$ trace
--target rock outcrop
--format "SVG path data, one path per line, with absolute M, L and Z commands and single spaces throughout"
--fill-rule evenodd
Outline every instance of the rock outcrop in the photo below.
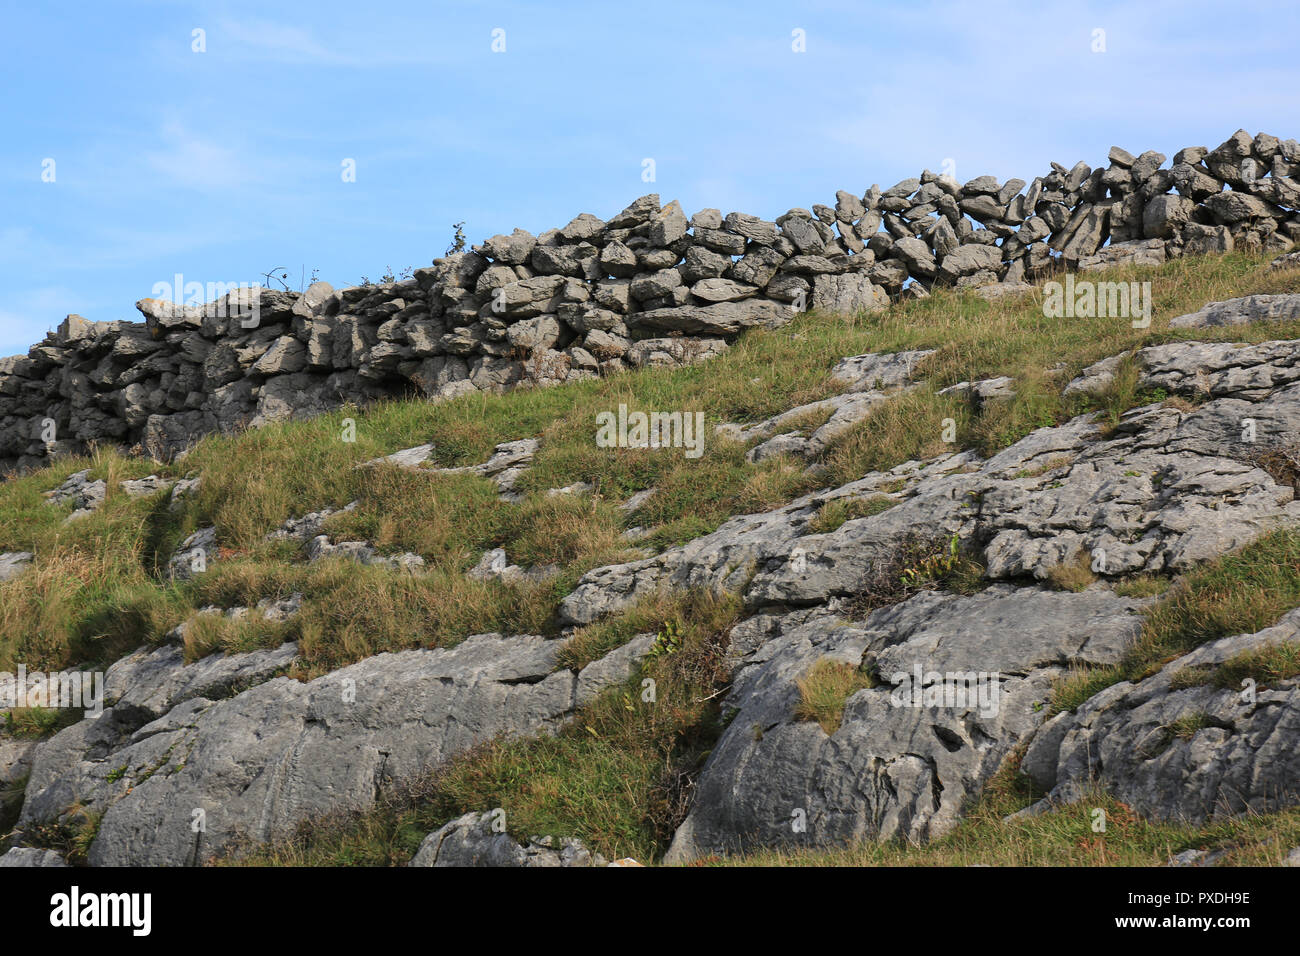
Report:
M 1173 661 L 1145 681 L 1119 683 L 1094 696 L 1071 713 L 1062 713 L 1039 731 L 1020 766 L 1048 795 L 1046 803 L 1073 803 L 1098 784 L 1145 818 L 1196 824 L 1212 819 L 1278 810 L 1300 802 L 1300 753 L 1294 744 L 1300 731 L 1300 678 L 1291 678 L 1260 686 L 1253 680 L 1224 684 L 1212 680 L 1217 666 L 1238 656 L 1300 642 L 1300 611 L 1291 611 L 1273 628 L 1211 642 Z
M 869 838 L 923 841 L 948 831 L 1014 747 L 1041 723 L 1054 678 L 1072 665 L 1116 663 L 1142 626 L 1137 603 L 1102 589 L 1078 594 L 998 585 L 972 597 L 926 592 L 851 624 L 837 623 L 835 615 L 798 620 L 792 627 L 779 618 L 761 623 L 771 636 L 741 661 L 733 689 L 722 706 L 733 717 L 700 776 L 692 812 L 677 832 L 667 859 L 675 861 L 772 845 L 836 846 Z M 797 719 L 798 680 L 823 658 L 843 661 L 876 674 L 875 685 L 848 698 L 841 726 L 830 736 L 816 722 Z M 916 673 L 936 678 L 938 703 L 926 699 Z
M 990 580 L 1046 579 L 1054 569 L 1086 555 L 1104 577 L 1136 572 L 1178 572 L 1243 545 L 1264 531 L 1300 517 L 1291 482 L 1275 478 L 1252 461 L 1264 447 L 1292 442 L 1300 432 L 1300 391 L 1294 343 L 1278 342 L 1242 347 L 1180 343 L 1141 350 L 1143 382 L 1211 401 L 1188 411 L 1156 404 L 1129 411 L 1112 437 L 1100 440 L 1093 416 L 1083 416 L 1058 427 L 1040 429 L 986 461 L 966 452 L 925 463 L 912 462 L 833 490 L 809 495 L 773 512 L 733 518 L 711 534 L 650 558 L 589 571 L 561 604 L 561 615 L 572 624 L 587 624 L 663 586 L 740 590 L 750 608 L 809 606 L 857 593 L 879 562 L 908 537 L 958 537 L 981 555 Z M 830 533 L 808 534 L 808 522 L 827 501 L 881 496 L 897 502 L 885 512 L 847 522 Z
M 294 660 L 295 646 L 230 656 L 218 655 L 185 666 L 176 648 L 142 649 L 114 666 L 106 676 L 106 709 L 100 717 L 82 720 L 39 745 L 29 757 L 30 775 L 18 828 L 63 817 L 73 805 L 104 814 L 88 855 L 91 865 L 194 865 L 222 851 L 288 834 L 296 824 L 315 814 L 341 809 L 365 809 L 391 781 L 406 779 L 458 753 L 502 735 L 532 735 L 553 731 L 598 689 L 626 680 L 632 662 L 624 649 L 575 673 L 558 666 L 560 640 L 484 633 L 450 648 L 382 654 L 304 684 L 278 675 Z
M 600 854 L 591 852 L 582 842 L 571 838 L 533 837 L 525 844 L 520 844 L 506 832 L 495 829 L 494 824 L 499 818 L 497 812 L 469 813 L 453 820 L 425 838 L 409 865 L 415 867 L 577 867 L 607 866 L 607 862 Z

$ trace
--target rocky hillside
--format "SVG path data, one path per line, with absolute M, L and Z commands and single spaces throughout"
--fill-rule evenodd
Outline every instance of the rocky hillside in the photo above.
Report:
M 1020 288 L 1063 264 L 1083 271 L 1121 262 L 1157 264 L 1170 257 L 1232 251 L 1284 252 L 1300 237 L 1300 144 L 1240 130 L 1216 148 L 1186 147 L 1173 155 L 1111 148 L 1106 165 L 1058 165 L 1030 181 L 980 176 L 965 183 L 928 171 L 888 188 L 837 192 L 834 204 L 792 209 L 774 221 L 707 208 L 688 217 L 677 202 L 644 195 L 606 221 L 586 212 L 536 237 L 520 228 L 420 269 L 401 281 L 339 289 L 318 281 L 301 293 L 240 287 L 238 283 L 187 284 L 136 304 L 145 322 L 94 322 L 72 315 L 25 355 L 0 360 L 0 467 L 30 467 L 57 456 L 111 443 L 168 459 L 205 433 L 231 431 L 389 397 L 445 397 L 528 384 L 569 383 L 634 368 L 694 361 L 717 353 L 746 328 L 779 326 L 809 308 L 840 312 L 879 309 L 901 294 L 922 295 L 932 286 Z
M 420 397 L 316 411 L 194 441 L 182 456 L 156 459 L 109 445 L 43 463 L 0 484 L 0 825 L 4 865 L 388 864 L 587 865 L 638 862 L 1279 863 L 1300 858 L 1300 269 L 1280 185 L 1267 187 L 1239 167 L 1262 162 L 1279 185 L 1300 159 L 1268 136 L 1180 153 L 1170 183 L 1218 177 L 1219 191 L 1188 197 L 1190 215 L 1156 258 L 1148 240 L 1046 280 L 883 287 L 879 307 L 823 301 L 809 312 L 718 334 L 718 346 L 669 361 L 624 362 L 549 388 L 448 389 L 436 402 Z M 1039 187 L 1118 199 L 1100 214 L 1120 244 L 1135 238 L 1120 213 L 1160 168 L 1155 157 L 1113 151 L 1108 169 L 1052 173 Z M 1027 206 L 1008 186 L 975 184 L 954 196 L 935 178 L 824 212 L 855 229 L 875 211 L 906 225 L 925 216 L 885 201 L 935 184 L 961 206 L 981 197 L 998 205 L 997 223 Z M 1149 314 L 1054 310 L 1049 285 L 1149 288 Z M 102 673 L 102 714 L 31 696 L 30 674 Z M 601 415 L 677 414 L 677 429 L 658 440 L 601 441 Z M 1270 208 L 1220 226 L 1196 221 L 1237 192 Z M 1187 255 L 1192 224 L 1245 247 L 1225 254 Z M 802 217 L 785 218 L 788 258 L 822 255 L 797 244 Z M 580 222 L 632 250 L 660 249 L 607 234 L 636 226 Z M 716 307 L 638 300 L 641 315 Z M 1097 251 L 1075 243 L 1058 271 Z M 682 425 L 700 414 L 705 427 L 692 444 Z

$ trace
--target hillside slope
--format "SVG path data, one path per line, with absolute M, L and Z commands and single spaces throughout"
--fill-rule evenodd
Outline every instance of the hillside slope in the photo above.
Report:
M 1154 320 L 1048 317 L 1041 289 L 993 301 L 950 289 L 876 313 L 802 315 L 781 329 L 753 330 L 701 366 L 641 370 L 542 389 L 390 403 L 206 439 L 171 465 L 102 450 L 0 484 L 0 671 L 108 670 L 105 715 L 66 726 L 68 710 L 14 709 L 0 743 L 7 841 L 95 864 L 185 864 L 219 859 L 335 863 L 570 862 L 623 856 L 680 861 L 776 850 L 760 860 L 1002 862 L 1160 862 L 1185 848 L 1227 842 L 1229 861 L 1279 862 L 1297 841 L 1294 736 L 1300 725 L 1294 608 L 1300 607 L 1300 545 L 1296 540 L 1300 271 L 1240 252 L 1091 274 L 1097 281 L 1151 281 Z M 598 415 L 634 410 L 704 413 L 703 450 L 600 446 Z M 973 675 L 971 700 L 897 702 L 915 672 Z M 1065 807 L 1100 808 L 1121 824 L 1084 846 Z M 917 849 L 843 850 L 896 836 Z M 1269 295 L 1228 311 L 1201 307 L 1247 295 Z M 521 845 L 533 834 L 583 842 Z

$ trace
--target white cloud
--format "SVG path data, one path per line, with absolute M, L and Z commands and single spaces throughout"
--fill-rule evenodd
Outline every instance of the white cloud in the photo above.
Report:
M 144 155 L 148 166 L 174 184 L 196 189 L 227 189 L 247 186 L 258 179 L 247 160 L 245 152 L 194 134 L 179 123 L 169 122 L 160 131 L 162 148 L 146 151 Z
M 220 23 L 222 33 L 243 45 L 243 54 L 263 54 L 262 58 L 269 58 L 282 62 L 309 62 L 338 64 L 348 62 L 348 58 L 329 50 L 307 30 L 263 20 L 236 21 L 226 19 Z

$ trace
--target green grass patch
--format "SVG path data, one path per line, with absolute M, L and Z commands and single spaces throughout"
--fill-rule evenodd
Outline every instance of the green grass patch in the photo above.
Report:
M 725 651 L 729 629 L 739 615 L 739 602 L 702 593 L 675 597 L 675 604 L 643 605 L 628 613 L 630 634 L 658 617 L 666 622 L 655 651 L 625 686 L 608 689 L 555 736 L 494 741 L 455 757 L 426 778 L 403 782 L 367 813 L 334 815 L 305 823 L 292 838 L 231 855 L 225 862 L 256 865 L 398 865 L 408 861 L 425 835 L 465 812 L 504 809 L 508 831 L 521 840 L 531 836 L 577 837 L 610 859 L 630 855 L 647 862 L 661 855 L 685 814 L 691 780 L 723 727 L 719 701 L 726 682 Z
M 1156 673 L 1164 665 L 1206 642 L 1237 634 L 1254 633 L 1274 624 L 1284 613 L 1300 605 L 1300 530 L 1280 529 L 1268 533 L 1235 552 L 1209 562 L 1181 577 L 1147 613 L 1140 637 L 1117 666 L 1093 669 L 1085 674 L 1073 672 L 1057 682 L 1050 711 L 1073 710 L 1083 700 L 1107 686 L 1124 680 L 1137 681 Z
M 1120 268 L 1097 279 L 1152 281 L 1155 320 L 1150 329 L 1135 330 L 1126 319 L 1046 319 L 1040 292 L 995 304 L 958 290 L 938 290 L 926 300 L 902 302 L 878 313 L 841 316 L 807 313 L 781 329 L 750 331 L 716 359 L 692 369 L 653 369 L 557 387 L 468 395 L 449 402 L 392 401 L 200 441 L 181 465 L 164 466 L 106 450 L 0 483 L 0 550 L 32 550 L 35 566 L 0 588 L 0 668 L 23 662 L 47 670 L 112 661 L 140 644 L 159 640 L 233 579 L 289 582 L 307 596 L 299 629 L 311 649 L 313 666 L 346 663 L 381 649 L 433 646 L 482 630 L 544 628 L 562 591 L 582 570 L 627 558 L 620 535 L 632 519 L 615 506 L 650 486 L 657 492 L 634 517 L 654 532 L 643 544 L 663 549 L 709 533 L 733 515 L 772 509 L 811 491 L 860 479 L 866 472 L 969 447 L 994 452 L 1033 430 L 1087 410 L 1100 411 L 1104 427 L 1149 396 L 1137 394 L 1127 372 L 1103 395 L 1065 401 L 1059 387 L 1089 363 L 1140 346 L 1181 339 L 1258 341 L 1300 336 L 1300 321 L 1216 329 L 1170 330 L 1165 321 L 1215 300 L 1249 293 L 1298 291 L 1300 274 L 1269 272 L 1267 257 L 1231 256 L 1178 259 L 1152 269 Z M 745 446 L 713 436 L 722 422 L 752 423 L 836 393 L 830 370 L 845 355 L 919 348 L 936 350 L 922 365 L 923 386 L 891 397 L 825 449 L 818 478 L 787 457 L 747 463 Z M 304 569 L 294 548 L 264 540 L 283 520 L 357 500 L 358 509 L 330 520 L 328 533 L 372 541 L 383 551 L 414 551 L 429 563 L 427 581 L 380 582 L 368 573 Z M 439 466 L 464 466 L 487 460 L 496 444 L 525 437 L 542 439 L 533 467 L 520 480 L 524 504 L 501 503 L 491 482 L 471 476 L 414 473 L 356 465 L 406 447 L 432 442 Z M 595 446 L 595 415 L 619 407 L 704 412 L 704 457 L 689 460 L 682 449 L 608 449 Z M 556 587 L 519 593 L 465 585 L 461 574 L 491 547 L 504 547 L 512 563 L 563 565 Z M 219 530 L 220 558 L 196 584 L 173 584 L 163 573 L 168 558 L 186 534 L 214 524 Z M 83 467 L 108 484 L 104 508 L 69 525 L 62 522 L 71 506 L 47 506 L 43 494 Z M 174 513 L 164 495 L 130 500 L 118 483 L 155 472 L 170 478 L 201 476 L 202 489 Z M 936 393 L 945 385 L 1001 375 L 1015 379 L 1014 398 L 980 403 Z M 595 486 L 590 496 L 546 498 L 545 491 L 583 481 Z M 279 636 L 270 632 L 209 641 L 211 647 L 244 646 Z M 364 603 L 396 612 L 388 626 Z M 247 604 L 284 593 L 244 593 Z M 351 618 L 379 628 L 369 640 Z M 806 430 L 820 424 L 820 413 L 797 423 Z
M 898 502 L 885 495 L 875 495 L 865 498 L 837 498 L 826 502 L 808 524 L 807 534 L 820 534 L 829 533 L 836 530 L 848 521 L 876 515 L 894 506 Z
M 874 682 L 866 672 L 848 662 L 822 657 L 796 683 L 800 695 L 795 714 L 800 721 L 816 721 L 827 735 L 833 735 L 840 727 L 846 700 L 858 691 L 874 686 Z

